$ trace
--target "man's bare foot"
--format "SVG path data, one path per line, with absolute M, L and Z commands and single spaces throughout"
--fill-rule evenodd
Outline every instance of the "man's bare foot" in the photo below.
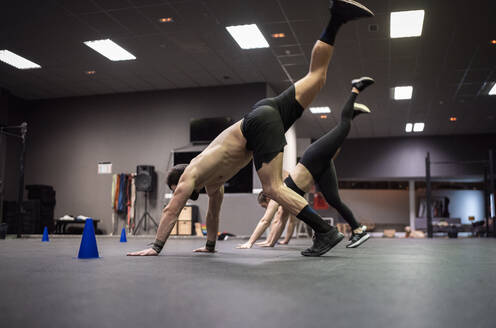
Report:
M 133 252 L 127 253 L 127 256 L 157 256 L 158 254 L 156 251 L 151 248 L 150 248 L 140 251 Z
M 266 243 L 262 245 L 258 245 L 261 247 L 274 247 L 275 245 L 276 244 Z
M 284 240 L 278 243 L 282 245 L 286 245 L 290 242 L 285 240 Z
M 270 243 L 266 240 L 262 242 L 255 243 L 255 245 L 260 246 L 264 246 L 269 244 Z
M 252 248 L 253 245 L 251 243 L 247 242 L 246 243 L 238 245 L 238 246 L 235 247 L 238 249 L 248 249 Z

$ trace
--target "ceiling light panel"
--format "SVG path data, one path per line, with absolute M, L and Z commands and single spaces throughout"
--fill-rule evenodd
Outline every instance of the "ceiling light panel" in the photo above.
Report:
M 310 107 L 310 109 L 311 113 L 316 114 L 326 114 L 331 112 L 331 110 L 330 108 L 326 106 L 327 107 Z
M 136 58 L 135 56 L 108 38 L 103 40 L 87 41 L 83 43 L 112 61 L 116 61 L 135 60 Z
M 493 85 L 493 86 L 490 90 L 488 94 L 492 96 L 495 95 L 496 95 L 496 81 Z
M 41 68 L 41 66 L 31 61 L 12 52 L 8 50 L 0 50 L 0 61 L 1 61 L 14 67 L 18 69 L 30 69 Z
M 412 86 L 400 86 L 394 88 L 394 99 L 397 100 L 405 100 L 410 99 L 412 98 L 413 88 Z
M 416 37 L 421 36 L 422 32 L 423 23 L 425 12 L 424 10 L 415 10 L 411 11 L 407 11 L 391 12 L 390 19 L 390 37 L 393 38 Z
M 422 132 L 424 129 L 425 124 L 423 123 L 415 123 L 413 127 L 413 132 Z
M 227 30 L 242 49 L 247 49 L 268 48 L 269 45 L 256 24 L 248 24 L 250 25 L 227 26 L 226 28 Z

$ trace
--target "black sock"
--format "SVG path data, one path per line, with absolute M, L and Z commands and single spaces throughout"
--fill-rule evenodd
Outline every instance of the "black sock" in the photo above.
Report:
M 336 36 L 339 29 L 344 22 L 339 16 L 335 15 L 333 15 L 330 20 L 327 26 L 321 35 L 320 40 L 321 41 L 331 45 L 334 46 Z
M 307 224 L 317 233 L 325 233 L 330 231 L 331 230 L 331 226 L 324 221 L 309 205 L 306 205 L 300 212 L 297 216 L 297 218 L 301 220 Z

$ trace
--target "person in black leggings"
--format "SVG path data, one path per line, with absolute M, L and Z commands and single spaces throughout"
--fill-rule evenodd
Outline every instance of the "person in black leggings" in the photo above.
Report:
M 308 147 L 296 167 L 284 181 L 286 185 L 297 193 L 302 196 L 309 191 L 314 184 L 316 183 L 329 205 L 333 206 L 350 226 L 353 232 L 347 247 L 352 248 L 357 247 L 367 240 L 369 236 L 366 232 L 366 227 L 359 225 L 350 209 L 340 200 L 338 189 L 338 182 L 333 160 L 339 152 L 341 146 L 348 134 L 351 128 L 351 120 L 361 113 L 370 113 L 370 110 L 364 105 L 356 104 L 355 101 L 359 93 L 374 82 L 373 78 L 363 77 L 352 81 L 352 91 L 349 99 L 343 109 L 341 115 L 341 122 L 333 129 L 320 138 Z M 274 228 L 274 232 L 267 242 L 270 246 L 274 246 L 281 235 L 287 220 L 289 212 L 285 210 L 276 213 L 276 222 Z M 256 230 L 251 239 L 257 240 L 261 235 L 262 231 L 256 234 Z

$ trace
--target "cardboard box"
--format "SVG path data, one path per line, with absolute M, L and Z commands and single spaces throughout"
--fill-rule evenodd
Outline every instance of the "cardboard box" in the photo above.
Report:
M 170 235 L 177 235 L 178 233 L 178 226 L 177 222 L 176 222 L 172 230 Z
M 179 220 L 181 221 L 177 221 L 178 235 L 191 235 L 192 233 L 192 223 L 190 219 L 190 221 L 184 220 Z
M 180 213 L 178 219 L 180 221 L 191 221 L 192 219 L 192 207 L 190 206 L 185 206 L 181 212 Z
M 396 230 L 394 229 L 385 229 L 383 235 L 384 238 L 395 238 L 395 236 Z

